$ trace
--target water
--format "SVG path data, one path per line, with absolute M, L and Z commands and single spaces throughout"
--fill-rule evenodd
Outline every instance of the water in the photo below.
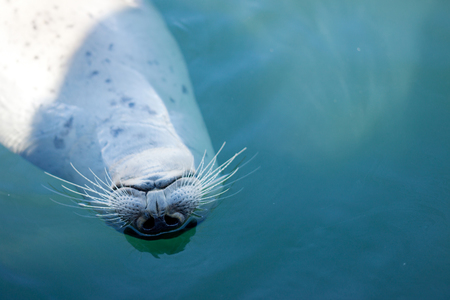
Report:
M 450 3 L 446 1 L 204 1 L 158 1 L 157 5 L 178 42 L 186 59 L 198 101 L 216 149 L 226 140 L 222 161 L 246 146 L 248 158 L 259 153 L 242 171 L 241 176 L 260 166 L 260 170 L 233 185 L 234 192 L 244 188 L 238 195 L 224 200 L 208 219 L 197 228 L 173 240 L 142 242 L 123 236 L 96 219 L 78 216 L 79 211 L 57 204 L 49 199 L 62 200 L 41 186 L 58 184 L 38 169 L 2 148 L 0 152 L 0 288 L 3 299 L 96 299 L 100 298 L 235 299 L 448 299 L 450 295 L 450 122 L 450 55 Z

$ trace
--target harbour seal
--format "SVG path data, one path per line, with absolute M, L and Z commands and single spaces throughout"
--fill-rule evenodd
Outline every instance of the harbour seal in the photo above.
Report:
M 164 237 L 181 232 L 203 220 L 217 196 L 222 193 L 221 184 L 233 174 L 220 175 L 237 154 L 218 167 L 208 133 L 196 103 L 186 67 L 178 47 L 159 14 L 148 2 L 117 0 L 84 0 L 70 1 L 52 0 L 34 1 L 20 0 L 14 1 L 0 0 L 0 142 L 9 149 L 66 183 L 63 187 L 85 198 L 79 202 L 80 206 L 97 211 L 99 216 L 120 232 L 146 239 Z

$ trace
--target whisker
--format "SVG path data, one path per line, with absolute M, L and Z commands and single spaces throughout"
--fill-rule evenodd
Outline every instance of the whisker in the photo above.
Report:
M 244 157 L 229 174 L 221 175 L 235 160 L 235 159 L 247 149 L 245 148 L 236 153 L 230 158 L 223 163 L 216 167 L 217 157 L 226 144 L 224 142 L 217 152 L 215 156 L 211 159 L 209 163 L 205 165 L 206 151 L 199 164 L 195 175 L 198 181 L 192 184 L 200 189 L 200 198 L 196 210 L 209 210 L 203 207 L 216 201 L 226 199 L 234 196 L 243 190 L 242 189 L 232 194 L 230 194 L 224 197 L 223 195 L 228 192 L 233 184 L 239 180 L 250 175 L 258 169 L 252 171 L 241 178 L 228 182 L 238 171 L 241 167 L 245 166 L 248 162 L 243 163 Z M 253 160 L 256 155 L 254 155 L 249 161 Z M 198 216 L 193 213 L 192 215 Z
M 98 194 L 99 195 L 103 195 L 103 194 L 94 189 L 91 188 L 87 186 L 82 186 L 69 181 L 63 179 L 51 174 L 47 172 L 44 173 L 58 180 L 71 185 L 80 189 L 84 191 L 87 191 Z
M 239 154 L 240 154 L 247 149 L 245 148 L 244 148 L 229 159 L 221 165 L 214 170 L 211 170 L 199 180 L 202 182 L 206 185 L 215 180 L 218 175 L 228 167 Z M 233 174 L 236 172 L 238 168 L 231 173 Z
M 228 189 L 226 189 L 216 194 L 205 197 L 202 197 L 200 201 L 201 203 L 204 200 L 214 198 L 216 198 L 221 195 L 227 192 L 228 191 L 230 190 Z
M 74 197 L 68 195 L 61 192 L 54 188 L 55 189 L 51 189 L 44 185 L 42 185 L 44 188 L 56 194 L 69 199 L 72 200 L 76 200 L 72 202 L 77 203 L 79 203 L 75 201 L 81 201 L 81 199 Z
M 110 192 L 106 190 L 101 186 L 97 184 L 88 178 L 84 175 L 77 169 L 76 168 L 71 162 L 70 164 L 72 167 L 76 172 L 77 173 L 84 179 L 88 182 L 92 184 L 92 185 L 97 187 L 107 192 Z M 93 173 L 91 169 L 89 169 L 92 173 Z M 86 184 L 85 186 L 89 188 Z
M 74 194 L 89 198 L 90 199 L 96 200 L 100 201 L 108 199 L 106 198 L 101 198 L 95 197 L 90 195 L 85 192 L 84 193 L 76 191 L 63 185 L 61 185 L 62 188 L 68 191 L 69 191 Z
M 83 215 L 76 212 L 72 212 L 78 216 L 85 218 L 96 218 L 96 219 L 98 218 L 94 215 Z
M 226 195 L 225 197 L 221 197 L 220 200 L 223 200 L 234 196 L 241 192 L 244 188 L 241 188 L 241 189 L 236 192 L 235 192 L 232 194 Z
M 247 177 L 260 169 L 262 167 L 257 167 L 257 168 L 243 176 L 240 177 L 228 183 L 224 184 L 224 186 L 228 186 L 233 184 Z M 240 168 L 242 168 L 241 166 Z
M 213 168 L 216 162 L 217 158 L 219 154 L 225 146 L 226 142 L 224 142 L 220 148 L 211 160 L 204 168 L 200 169 L 198 176 L 200 179 L 203 175 L 203 172 L 209 169 L 210 170 Z M 207 172 L 208 174 L 209 172 L 209 171 Z
M 225 181 L 227 180 L 235 174 L 238 170 L 238 168 L 233 171 L 233 172 L 228 175 L 225 175 L 222 180 L 219 178 L 216 183 L 216 181 L 212 181 L 212 182 L 208 184 L 210 185 L 206 184 L 205 183 L 205 187 L 202 190 L 202 192 L 207 192 L 219 186 Z
M 50 199 L 50 200 L 58 204 L 66 207 L 73 208 L 82 209 L 83 207 L 76 205 L 72 205 L 59 202 L 51 198 Z
M 88 205 L 84 203 L 78 203 L 79 205 L 80 206 L 84 208 L 92 209 L 97 210 L 105 210 L 105 211 L 109 210 L 113 211 L 116 209 L 113 207 L 108 207 L 96 205 Z

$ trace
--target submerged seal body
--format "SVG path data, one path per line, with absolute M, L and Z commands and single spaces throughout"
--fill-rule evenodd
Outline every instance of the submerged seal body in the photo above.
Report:
M 19 0 L 15 1 L 0 0 L 0 142 L 6 147 L 46 171 L 77 187 L 73 192 L 83 195 L 85 199 L 80 205 L 98 211 L 100 216 L 119 231 L 144 238 L 152 238 L 179 231 L 204 218 L 210 201 L 220 193 L 220 184 L 227 176 L 219 175 L 232 159 L 218 168 L 208 134 L 193 95 L 193 91 L 181 53 L 159 14 L 150 4 L 123 0 L 75 1 L 46 0 L 40 1 Z

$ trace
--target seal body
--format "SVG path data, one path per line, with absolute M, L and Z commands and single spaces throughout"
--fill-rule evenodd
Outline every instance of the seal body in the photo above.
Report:
M 215 165 L 215 157 L 207 131 L 196 103 L 186 67 L 178 47 L 159 14 L 150 4 L 122 0 L 76 1 L 47 0 L 39 1 L 19 0 L 15 1 L 0 0 L 0 143 L 46 171 L 73 184 L 87 200 L 83 205 L 98 211 L 112 226 L 121 231 L 132 228 L 133 233 L 141 237 L 150 237 L 184 228 L 206 194 L 215 190 L 219 173 L 206 172 L 205 168 L 213 157 L 210 166 Z M 199 163 L 203 168 L 203 179 L 199 177 Z

